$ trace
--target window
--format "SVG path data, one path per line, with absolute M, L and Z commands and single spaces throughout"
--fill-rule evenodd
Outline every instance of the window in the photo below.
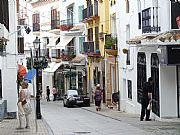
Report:
M 128 51 L 126 61 L 126 65 L 130 65 L 130 49 L 128 49 Z
M 132 81 L 130 80 L 128 80 L 127 84 L 128 82 L 128 98 L 131 99 L 132 99 Z
M 52 48 L 51 53 L 52 58 L 56 58 L 57 53 L 56 50 L 57 49 L 53 49 Z
M 35 13 L 37 14 L 33 14 L 32 18 L 33 20 L 33 31 L 39 31 L 40 29 L 40 17 L 39 13 Z
M 93 41 L 93 28 L 89 28 L 91 29 L 88 29 L 88 41 Z
M 58 29 L 60 24 L 60 13 L 61 12 L 57 11 L 57 9 L 51 9 L 51 29 Z
M 137 5 L 138 3 L 137 7 L 138 5 L 138 29 L 141 29 L 141 1 L 139 0 L 137 0 Z
M 1 68 L 0 71 L 0 99 L 2 99 L 2 77 Z
M 23 54 L 24 54 L 24 37 L 18 37 L 18 53 Z
M 79 21 L 80 23 L 83 19 L 83 13 L 84 5 L 80 6 L 78 8 L 79 19 Z
M 79 37 L 79 50 L 81 54 L 83 51 L 83 42 L 85 41 L 85 37 Z
M 8 31 L 9 29 L 9 13 L 8 0 L 0 0 L 0 23 L 3 24 L 4 24 L 4 25 Z
M 73 14 L 74 10 L 73 12 L 73 7 L 69 7 L 67 10 L 67 24 L 72 25 L 73 25 Z
M 95 44 L 96 48 L 94 49 L 99 50 L 99 27 L 95 27 Z
M 6 46 L 3 42 L 3 41 L 0 40 L 0 55 L 5 55 L 6 50 Z

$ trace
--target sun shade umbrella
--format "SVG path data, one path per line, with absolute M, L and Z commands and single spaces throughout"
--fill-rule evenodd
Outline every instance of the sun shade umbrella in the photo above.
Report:
M 22 65 L 18 64 L 18 78 L 20 79 L 24 79 L 22 78 L 26 75 L 27 71 L 26 73 L 26 68 Z

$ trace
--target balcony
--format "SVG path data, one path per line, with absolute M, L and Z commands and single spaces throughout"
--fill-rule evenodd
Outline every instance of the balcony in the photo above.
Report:
M 94 42 L 93 41 L 89 41 L 87 42 L 83 42 L 83 52 L 81 53 L 87 54 L 94 53 Z
M 73 26 L 73 20 L 72 19 L 68 19 L 66 20 L 61 20 L 60 25 L 60 30 L 63 31 L 69 31 Z
M 69 50 L 64 50 L 66 51 L 62 51 L 61 56 L 61 60 L 64 61 L 69 61 L 73 59 L 74 57 L 75 59 L 76 54 L 75 56 L 75 51 Z
M 84 23 L 94 20 L 99 19 L 98 12 L 98 3 L 95 3 L 93 6 L 93 4 L 88 7 L 84 9 L 83 10 L 83 21 Z
M 51 20 L 51 30 L 55 29 L 59 29 L 60 27 L 60 20 Z
M 159 32 L 161 30 L 159 24 L 159 12 L 158 7 L 149 7 L 149 8 L 142 10 L 142 33 L 148 33 Z

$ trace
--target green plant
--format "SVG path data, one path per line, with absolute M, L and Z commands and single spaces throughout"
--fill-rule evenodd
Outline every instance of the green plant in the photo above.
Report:
M 105 40 L 105 47 L 107 48 L 111 48 L 115 45 L 117 45 L 117 37 L 107 37 Z
M 124 54 L 127 54 L 128 53 L 128 49 L 127 48 L 123 48 L 122 50 Z

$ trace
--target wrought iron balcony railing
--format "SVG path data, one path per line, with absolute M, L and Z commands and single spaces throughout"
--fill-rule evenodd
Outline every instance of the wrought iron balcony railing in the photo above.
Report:
M 147 33 L 158 32 L 160 31 L 159 20 L 159 12 L 158 7 L 149 7 L 149 8 L 142 10 L 142 33 Z
M 60 27 L 60 20 L 51 20 L 51 29 L 59 29 Z
M 73 26 L 73 19 L 69 19 L 65 20 L 61 20 L 60 23 L 60 29 L 63 31 L 70 30 Z
M 94 3 L 96 4 L 93 4 L 88 7 L 84 9 L 83 10 L 83 20 L 94 16 L 94 17 L 98 16 L 98 3 Z

